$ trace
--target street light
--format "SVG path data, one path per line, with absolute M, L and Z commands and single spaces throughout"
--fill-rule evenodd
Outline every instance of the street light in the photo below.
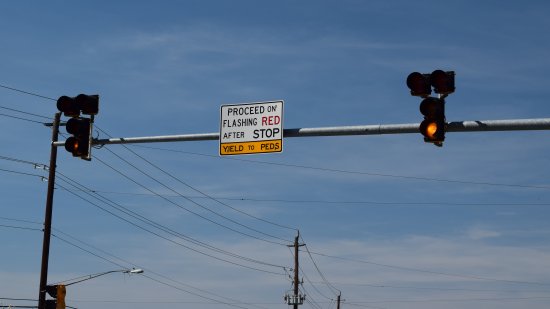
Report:
M 134 269 L 129 269 L 113 270 L 100 273 L 83 276 L 63 281 L 53 285 L 46 285 L 46 292 L 52 297 L 56 300 L 46 300 L 46 309 L 65 309 L 66 305 L 65 306 L 66 286 L 67 286 L 82 282 L 108 274 L 117 272 L 131 274 L 140 274 L 144 272 L 143 269 L 139 269 L 133 268 Z
M 132 268 L 132 269 L 113 270 L 100 273 L 83 276 L 59 282 L 59 283 L 68 282 L 70 282 L 63 285 L 67 286 L 71 285 L 85 281 L 105 275 L 113 273 L 119 273 L 136 274 L 140 274 L 144 272 L 143 269 L 136 268 Z

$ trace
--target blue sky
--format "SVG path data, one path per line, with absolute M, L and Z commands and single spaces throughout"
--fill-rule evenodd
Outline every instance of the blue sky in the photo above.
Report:
M 292 287 L 287 274 L 293 266 L 293 254 L 287 247 L 299 228 L 305 246 L 300 253 L 302 288 L 308 300 L 301 308 L 335 308 L 336 290 L 341 290 L 345 308 L 548 308 L 550 287 L 550 188 L 547 131 L 520 132 L 448 133 L 442 149 L 423 142 L 421 134 L 373 136 L 285 138 L 283 153 L 219 158 L 217 141 L 152 144 L 125 147 L 112 145 L 94 150 L 91 163 L 71 157 L 62 147 L 59 151 L 49 278 L 50 283 L 116 269 L 136 267 L 145 269 L 144 275 L 111 274 L 67 287 L 67 305 L 79 308 L 169 308 L 191 306 L 199 308 L 278 308 L 286 306 L 282 297 Z M 0 246 L 0 304 L 30 305 L 34 302 L 6 298 L 37 299 L 46 185 L 39 177 L 48 174 L 31 163 L 48 164 L 51 131 L 39 123 L 51 121 L 59 95 L 100 94 L 100 111 L 96 119 L 98 138 L 219 132 L 220 105 L 284 100 L 284 128 L 296 128 L 421 122 L 418 98 L 410 96 L 404 80 L 412 71 L 455 70 L 456 90 L 446 101 L 447 121 L 538 118 L 549 118 L 550 23 L 548 2 L 451 1 L 95 1 L 90 3 L 65 1 L 0 3 L 0 86 L 0 191 Z

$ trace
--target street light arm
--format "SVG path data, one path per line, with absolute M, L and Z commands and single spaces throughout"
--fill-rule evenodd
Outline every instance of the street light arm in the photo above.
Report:
M 88 275 L 83 277 L 79 277 L 74 279 L 70 279 L 66 281 L 62 281 L 65 282 L 75 280 L 77 281 L 70 282 L 64 285 L 67 286 L 71 285 L 85 281 L 105 275 L 112 273 L 116 273 L 118 272 L 122 273 L 135 274 L 143 273 L 143 269 L 123 269 L 121 270 L 113 270 L 95 274 Z M 82 279 L 79 278 L 84 278 Z M 81 279 L 79 280 L 76 279 Z

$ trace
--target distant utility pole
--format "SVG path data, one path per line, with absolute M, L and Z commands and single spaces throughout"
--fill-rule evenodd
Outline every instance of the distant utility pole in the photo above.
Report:
M 290 247 L 294 247 L 294 274 L 293 285 L 294 289 L 293 291 L 293 295 L 285 295 L 285 299 L 288 305 L 293 305 L 293 309 L 298 309 L 298 305 L 302 305 L 305 299 L 305 295 L 299 294 L 299 286 L 300 282 L 299 277 L 299 247 L 306 245 L 304 244 L 299 244 L 299 230 L 298 232 L 293 245 L 287 245 Z
M 341 297 L 341 293 L 340 291 L 337 297 L 337 309 L 340 309 Z

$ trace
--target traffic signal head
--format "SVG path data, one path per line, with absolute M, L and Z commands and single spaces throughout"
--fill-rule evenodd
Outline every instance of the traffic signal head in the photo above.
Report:
M 424 141 L 427 142 L 433 143 L 437 146 L 441 147 L 445 137 L 446 123 L 444 107 L 444 99 L 429 97 L 424 99 L 420 105 L 420 111 L 424 116 L 424 121 L 420 125 L 419 130 L 424 137 Z
M 87 159 L 89 158 L 91 143 L 91 120 L 87 118 L 70 118 L 66 125 L 67 132 L 73 135 L 65 140 L 65 149 L 69 152 L 71 152 L 73 156 L 82 158 Z
M 431 73 L 430 78 L 430 82 L 434 89 L 434 92 L 443 95 L 447 95 L 455 91 L 455 75 L 454 71 L 448 71 L 436 70 Z
M 99 95 L 91 95 L 79 94 L 75 99 L 83 114 L 90 115 L 94 115 L 98 114 L 99 99 Z
M 65 285 L 57 285 L 56 305 L 56 309 L 65 309 L 66 307 L 65 301 L 66 293 L 66 289 Z
M 414 72 L 409 75 L 407 79 L 407 85 L 410 89 L 413 96 L 428 97 L 432 91 L 432 86 L 435 93 L 443 95 L 447 95 L 455 91 L 455 75 L 454 71 L 448 71 L 436 70 L 429 74 L 423 74 L 418 72 Z
M 70 117 L 78 117 L 80 114 L 80 110 L 79 106 L 78 106 L 75 98 L 66 96 L 61 96 L 57 101 L 57 107 L 60 112 L 63 112 L 65 116 Z
M 61 96 L 57 101 L 57 106 L 58 110 L 64 113 L 68 117 L 78 117 L 81 112 L 86 115 L 94 115 L 98 114 L 99 99 L 99 95 L 90 95 L 80 94 L 75 97 Z
M 52 297 L 56 299 L 54 300 L 46 300 L 46 309 L 65 309 L 66 307 L 65 301 L 66 293 L 66 286 L 64 285 L 50 285 L 46 286 L 46 292 Z
M 428 97 L 431 93 L 430 74 L 424 74 L 417 72 L 413 72 L 408 76 L 406 81 L 407 85 L 411 91 L 411 95 L 416 96 L 424 97 Z

